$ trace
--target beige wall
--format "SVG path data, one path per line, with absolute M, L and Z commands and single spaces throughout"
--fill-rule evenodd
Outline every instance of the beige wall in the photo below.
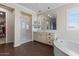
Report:
M 16 9 L 15 10 L 15 35 L 14 46 L 16 46 L 20 45 L 19 40 L 20 42 L 20 20 L 19 22 L 20 18 L 20 11 Z
M 57 34 L 58 38 L 63 38 L 64 40 L 68 40 L 78 42 L 79 44 L 79 30 L 68 30 L 67 25 L 67 11 L 72 8 L 77 8 L 75 7 L 79 8 L 79 4 L 69 4 L 55 9 L 53 10 L 51 10 L 55 13 L 57 13 Z
M 7 26 L 6 24 L 7 36 L 7 42 L 6 40 L 7 44 L 9 42 L 14 42 L 14 16 L 13 11 L 8 11 L 7 14 L 6 18 L 6 22 Z

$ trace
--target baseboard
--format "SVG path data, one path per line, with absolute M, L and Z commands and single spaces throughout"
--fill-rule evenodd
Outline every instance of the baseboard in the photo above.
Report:
M 48 44 L 47 44 L 36 40 L 33 41 L 37 42 L 48 46 L 53 46 Z
M 22 44 L 14 44 L 14 47 L 17 47 L 21 45 Z
M 14 47 L 17 47 L 25 43 L 32 41 L 33 40 L 29 40 L 27 41 L 26 39 L 26 41 L 18 43 L 19 44 L 14 44 Z
M 10 43 L 14 41 L 8 41 L 5 43 Z

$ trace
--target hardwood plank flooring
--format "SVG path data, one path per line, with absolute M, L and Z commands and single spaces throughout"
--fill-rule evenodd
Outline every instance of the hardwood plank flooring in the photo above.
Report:
M 46 45 L 38 42 L 29 42 L 27 43 L 20 45 L 22 46 L 16 47 L 14 49 L 13 44 L 14 43 L 2 44 L 0 46 L 0 56 L 53 56 L 54 55 L 53 51 L 53 47 L 51 46 Z

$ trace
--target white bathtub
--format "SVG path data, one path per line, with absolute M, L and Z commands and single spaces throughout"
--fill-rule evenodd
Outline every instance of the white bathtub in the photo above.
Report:
M 74 42 L 64 40 L 60 39 L 56 39 L 58 40 L 54 40 L 54 52 L 55 56 L 68 56 L 66 55 L 71 56 L 79 56 L 79 44 Z

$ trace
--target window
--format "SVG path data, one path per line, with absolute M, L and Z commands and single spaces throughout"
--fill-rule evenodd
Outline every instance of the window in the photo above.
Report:
M 71 29 L 78 29 L 79 27 L 79 8 L 73 8 L 75 9 L 70 9 L 67 14 L 69 15 L 67 15 L 68 21 L 68 28 Z

